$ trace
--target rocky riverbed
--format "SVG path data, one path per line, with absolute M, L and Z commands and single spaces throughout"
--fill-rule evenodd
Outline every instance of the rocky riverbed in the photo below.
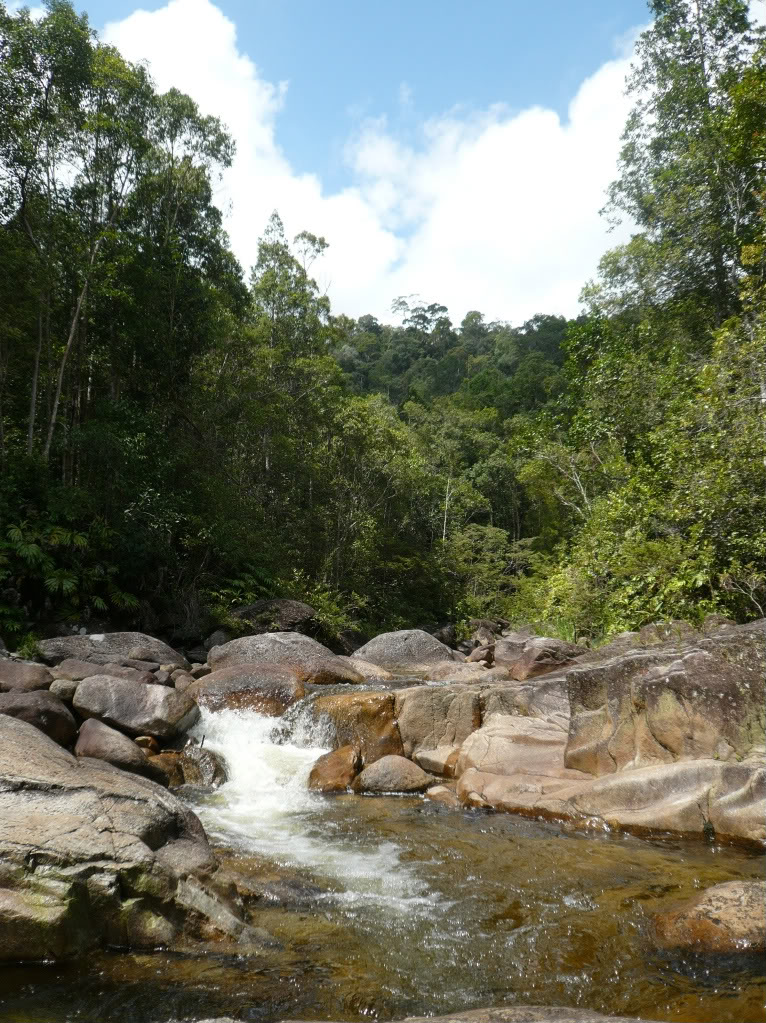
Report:
M 150 637 L 132 633 L 63 637 L 42 643 L 43 664 L 0 659 L 0 845 L 3 865 L 0 885 L 0 1019 L 21 1020 L 20 1005 L 42 1006 L 51 1020 L 127 1018 L 92 1014 L 99 989 L 145 1022 L 236 1011 L 242 1020 L 308 1013 L 314 1019 L 402 1016 L 496 1005 L 573 1005 L 635 1017 L 702 1022 L 762 1020 L 763 990 L 752 958 L 762 953 L 764 810 L 764 626 L 714 621 L 700 633 L 676 622 L 625 635 L 596 652 L 528 633 L 482 636 L 468 657 L 418 629 L 381 636 L 344 658 L 299 633 L 267 633 L 218 644 L 198 663 Z

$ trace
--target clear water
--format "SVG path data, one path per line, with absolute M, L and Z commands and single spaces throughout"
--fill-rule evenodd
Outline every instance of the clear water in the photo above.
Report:
M 228 1014 L 239 1020 L 395 1018 L 501 1004 L 572 1005 L 614 1014 L 680 1023 L 764 1023 L 764 964 L 667 956 L 655 950 L 647 930 L 651 913 L 722 880 L 763 877 L 764 858 L 741 850 L 686 842 L 586 835 L 507 815 L 449 811 L 422 798 L 320 797 L 308 792 L 305 779 L 326 741 L 297 718 L 287 738 L 270 719 L 250 712 L 205 714 L 197 729 L 206 745 L 225 754 L 231 774 L 226 785 L 194 804 L 227 866 L 244 878 L 317 884 L 322 892 L 309 903 L 259 907 L 252 921 L 270 932 L 280 945 L 253 953 L 210 946 L 191 955 L 106 953 L 66 966 L 9 968 L 0 972 L 0 1022 L 59 1023 L 66 1021 L 153 1023 Z

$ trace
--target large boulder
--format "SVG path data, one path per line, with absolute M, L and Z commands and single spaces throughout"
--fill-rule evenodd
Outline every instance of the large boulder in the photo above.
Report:
M 0 715 L 0 961 L 66 960 L 98 945 L 150 947 L 171 943 L 181 932 L 201 928 L 212 911 L 217 919 L 210 926 L 231 936 L 244 934 L 246 927 L 204 883 L 204 873 L 215 865 L 199 819 L 177 799 L 156 783 L 90 758 L 76 758 L 28 723 Z
M 766 953 L 766 881 L 731 881 L 714 886 L 698 894 L 678 908 L 655 915 L 653 922 L 654 935 L 659 944 L 668 949 L 727 955 L 742 953 Z
M 85 718 L 94 717 L 132 736 L 146 735 L 169 738 L 189 728 L 199 717 L 199 707 L 189 695 L 164 686 L 146 684 L 99 674 L 79 682 L 73 701 L 74 708 Z
M 365 768 L 355 779 L 352 787 L 356 793 L 420 793 L 433 784 L 434 779 L 414 763 L 403 757 L 395 755 L 387 755 Z
M 13 691 L 20 692 L 28 692 L 48 689 L 52 681 L 53 677 L 46 667 L 36 663 L 21 662 L 3 658 L 0 661 L 0 693 Z
M 567 770 L 564 765 L 564 751 L 567 739 L 567 732 L 556 724 L 536 718 L 496 714 L 488 717 L 462 744 L 455 771 L 457 778 L 470 768 L 498 775 L 530 774 L 586 780 L 589 776 L 581 772 Z
M 558 639 L 547 637 L 535 637 L 526 641 L 521 651 L 514 660 L 508 652 L 512 642 L 507 639 L 503 641 L 504 645 L 498 643 L 495 648 L 495 663 L 508 667 L 512 678 L 520 681 L 557 671 L 569 666 L 578 658 L 587 653 L 585 648 Z
M 83 722 L 74 749 L 75 756 L 93 758 L 105 761 L 121 769 L 150 778 L 161 783 L 165 781 L 164 775 L 153 766 L 144 752 L 133 740 L 95 718 L 91 718 Z
M 316 722 L 322 726 L 328 744 L 337 747 L 352 745 L 359 751 L 364 764 L 370 764 L 388 754 L 400 755 L 404 752 L 401 738 L 395 717 L 394 695 L 389 692 L 353 692 L 319 694 L 311 703 L 311 711 Z
M 764 701 L 764 645 L 748 643 L 749 633 L 739 633 L 740 644 L 732 646 L 743 655 L 737 662 L 726 656 L 726 651 L 707 640 L 709 649 L 657 647 L 651 650 L 634 650 L 599 663 L 585 664 L 569 670 L 567 678 L 571 715 L 566 766 L 600 775 L 631 767 L 704 758 L 736 763 L 764 749 L 766 717 Z
M 73 742 L 77 733 L 77 726 L 72 714 L 60 698 L 44 690 L 27 692 L 17 691 L 0 694 L 0 715 L 7 715 L 28 723 L 38 729 L 60 745 L 67 746 Z
M 188 663 L 182 655 L 162 641 L 141 633 L 127 632 L 116 632 L 87 635 L 78 635 L 58 637 L 40 641 L 39 646 L 42 658 L 48 664 L 55 664 L 67 658 L 101 661 L 103 663 L 119 658 L 140 659 L 165 664 L 171 663 L 177 666 L 189 667 Z M 106 656 L 107 661 L 102 660 Z
M 392 671 L 417 671 L 440 662 L 455 660 L 454 652 L 447 646 L 425 631 L 415 629 L 384 633 L 371 640 L 352 654 L 351 659 L 357 658 L 371 662 Z
M 187 685 L 182 691 L 200 706 L 213 710 L 228 709 L 248 709 L 270 716 L 281 716 L 288 707 L 304 697 L 306 691 L 295 669 L 290 666 L 266 663 L 235 665 L 218 669 Z
M 242 637 L 211 649 L 208 655 L 208 663 L 214 670 L 235 665 L 268 663 L 292 667 L 303 682 L 317 684 L 351 683 L 358 684 L 364 681 L 363 676 L 354 670 L 349 661 L 334 654 L 321 644 L 311 638 L 295 632 L 266 633 L 255 636 Z
M 481 723 L 480 695 L 475 687 L 462 686 L 448 687 L 418 686 L 398 691 L 395 695 L 395 716 L 405 755 L 411 757 L 421 750 L 433 750 L 439 747 L 460 745 Z

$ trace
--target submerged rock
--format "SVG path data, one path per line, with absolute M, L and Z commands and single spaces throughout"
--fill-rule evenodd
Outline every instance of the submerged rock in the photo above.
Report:
M 468 1010 L 448 1015 L 420 1017 L 408 1017 L 395 1023 L 637 1023 L 629 1018 L 605 1015 L 585 1009 L 543 1006 L 514 1006 Z M 305 1023 L 298 1020 L 286 1020 L 281 1023 Z M 225 1021 L 209 1020 L 200 1023 L 225 1023 Z
M 668 949 L 727 955 L 739 953 L 766 953 L 766 881 L 733 881 L 717 885 L 704 891 L 674 911 L 667 911 L 656 915 L 653 921 L 654 935 L 659 944 Z

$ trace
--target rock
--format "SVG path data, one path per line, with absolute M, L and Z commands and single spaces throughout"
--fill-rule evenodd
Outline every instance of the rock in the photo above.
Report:
M 586 653 L 585 648 L 560 640 L 546 637 L 536 637 L 527 641 L 517 660 L 512 663 L 499 660 L 496 646 L 495 655 L 497 662 L 507 664 L 512 678 L 520 681 L 563 669 L 573 663 L 576 658 Z
M 206 651 L 208 651 L 214 647 L 223 645 L 227 643 L 233 638 L 230 633 L 223 629 L 217 629 L 204 641 L 203 645 Z
M 135 742 L 116 730 L 95 719 L 89 719 L 82 723 L 74 749 L 75 757 L 88 757 L 106 761 L 123 770 L 142 775 L 164 784 L 165 774 L 153 766 L 145 753 Z
M 476 646 L 467 657 L 468 663 L 483 662 L 488 666 L 492 664 L 494 660 L 494 642 L 483 646 Z
M 160 663 L 171 661 L 177 666 L 188 667 L 188 663 L 179 653 L 161 641 L 140 633 L 116 632 L 98 634 L 65 636 L 40 641 L 39 646 L 43 660 L 50 664 L 56 664 L 67 658 L 75 658 L 85 660 L 93 660 L 107 655 L 108 660 L 124 658 L 152 661 Z
M 421 750 L 432 750 L 444 746 L 458 746 L 481 724 L 480 696 L 475 688 L 419 686 L 398 691 L 394 699 L 395 716 L 405 756 L 412 757 Z
M 393 678 L 392 673 L 379 666 L 363 660 L 359 658 L 353 658 L 341 655 L 340 659 L 348 663 L 349 667 L 362 676 L 365 681 L 373 682 L 389 680 Z
M 368 641 L 368 637 L 358 630 L 354 629 L 345 629 L 339 631 L 336 638 L 338 646 L 344 655 L 350 655 Z
M 172 684 L 171 672 L 167 669 L 159 668 L 153 674 L 153 683 L 159 685 L 170 687 Z
M 459 809 L 461 805 L 456 793 L 448 786 L 439 784 L 426 790 L 425 795 L 427 799 L 440 803 L 452 809 Z
M 423 666 L 428 666 L 441 662 L 454 660 L 453 652 L 450 648 L 422 630 L 403 630 L 381 634 L 357 650 L 352 656 L 352 660 L 365 660 L 381 666 L 389 670 L 418 670 Z
M 73 702 L 74 708 L 85 718 L 94 717 L 132 736 L 147 734 L 157 737 L 169 738 L 189 728 L 199 716 L 198 706 L 189 695 L 163 686 L 145 684 L 98 674 L 79 683 Z
M 387 692 L 350 692 L 348 693 L 320 694 L 311 704 L 311 711 L 316 721 L 326 723 L 329 743 L 335 747 L 351 745 L 359 750 L 364 764 L 370 764 L 388 754 L 402 755 L 403 751 L 402 742 L 395 718 L 394 694 Z
M 190 684 L 184 692 L 200 705 L 212 710 L 229 709 L 250 709 L 269 716 L 281 716 L 288 707 L 305 696 L 305 689 L 297 674 L 296 670 L 288 666 L 267 663 L 236 665 L 219 669 Z
M 228 777 L 225 760 L 218 754 L 190 740 L 181 752 L 180 767 L 185 784 L 210 788 L 217 788 L 226 781 Z
M 183 692 L 189 689 L 189 687 L 195 683 L 195 678 L 190 674 L 179 670 L 174 673 L 173 682 L 173 688 L 180 692 Z
M 438 641 L 452 649 L 455 649 L 457 645 L 457 631 L 454 624 L 449 623 L 429 633 Z
M 353 790 L 358 793 L 421 792 L 433 784 L 433 778 L 405 757 L 394 755 L 387 755 L 376 761 L 362 771 L 353 782 Z
M 326 794 L 348 791 L 362 766 L 362 759 L 358 748 L 350 745 L 346 745 L 336 750 L 331 751 L 319 757 L 312 767 L 308 781 L 308 786 L 310 790 Z
M 401 1023 L 638 1023 L 632 1019 L 601 1014 L 590 1010 L 564 1007 L 522 1006 L 513 1006 L 469 1010 L 446 1016 L 410 1017 Z
M 556 674 L 529 681 L 483 686 L 480 692 L 481 720 L 484 720 L 492 714 L 512 714 L 541 719 L 557 725 L 566 732 L 569 728 L 570 712 L 566 678 L 566 674 Z M 491 680 L 495 668 L 485 676 Z
M 467 663 L 442 663 L 421 666 L 423 677 L 430 681 L 441 681 L 467 683 L 484 681 L 488 669 L 481 663 Z
M 193 664 L 190 673 L 193 679 L 197 680 L 210 674 L 212 670 L 208 664 L 204 663 L 205 664 Z
M 121 658 L 121 663 L 127 667 L 132 667 L 140 671 L 144 671 L 153 673 L 160 668 L 159 662 L 128 658 Z
M 141 670 L 128 666 L 115 663 L 107 663 L 97 672 L 91 672 L 91 675 L 96 674 L 103 674 L 138 682 L 149 684 L 155 683 L 156 680 L 152 672 Z
M 729 628 L 736 627 L 736 622 L 732 619 L 720 614 L 712 613 L 706 616 L 703 622 L 701 630 L 704 636 L 715 633 Z
M 419 750 L 413 757 L 414 761 L 424 770 L 431 774 L 444 776 L 451 778 L 455 776 L 455 771 L 460 751 L 460 746 L 442 746 L 432 750 Z
M 488 619 L 470 619 L 468 624 L 471 631 L 470 641 L 476 646 L 489 646 L 494 644 L 501 627 L 498 623 Z
M 148 755 L 148 758 L 154 768 L 162 772 L 164 779 L 164 784 L 168 787 L 172 788 L 180 786 L 184 784 L 184 774 L 181 765 L 181 758 L 182 754 L 178 751 L 164 751 L 160 753 Z
M 97 760 L 73 756 L 27 722 L 0 715 L 0 959 L 13 962 L 67 959 L 102 945 L 156 948 L 205 923 L 230 936 L 245 928 L 241 921 L 224 920 L 222 897 L 208 891 L 208 910 L 220 909 L 215 920 L 190 906 L 191 896 L 184 886 L 194 884 L 204 891 L 203 882 L 195 877 L 212 868 L 214 862 L 201 825 L 195 815 L 160 785 Z
M 149 755 L 157 755 L 160 751 L 159 744 L 155 738 L 150 736 L 138 736 L 133 740 L 137 746 L 145 751 Z
M 77 682 L 93 675 L 104 673 L 103 669 L 104 665 L 103 662 L 89 661 L 73 658 L 67 658 L 61 662 L 52 669 L 51 674 L 57 679 L 69 680 Z
M 68 679 L 58 678 L 53 681 L 50 686 L 49 692 L 67 704 L 71 704 L 78 685 L 78 681 L 72 681 Z
M 66 747 L 73 742 L 77 734 L 77 726 L 71 712 L 59 698 L 44 689 L 30 692 L 17 691 L 0 694 L 0 715 L 7 715 L 28 723 L 38 729 L 55 742 Z
M 766 953 L 766 881 L 731 881 L 714 886 L 702 892 L 675 910 L 658 913 L 653 920 L 654 936 L 660 945 L 669 949 L 726 955 L 741 953 Z
M 738 840 L 760 846 L 766 844 L 766 769 L 758 764 L 720 764 L 710 760 L 700 760 L 618 772 L 598 778 L 573 780 L 570 772 L 564 777 L 526 773 L 504 776 L 469 768 L 458 779 L 457 794 L 465 805 L 491 807 L 499 810 L 574 822 L 581 826 L 629 831 L 641 835 L 671 832 L 700 837 L 708 835 L 727 840 Z
M 0 693 L 9 692 L 28 692 L 48 689 L 52 681 L 53 677 L 46 667 L 36 663 L 20 662 L 2 658 L 0 662 Z
M 336 655 L 311 638 L 296 632 L 268 633 L 236 639 L 209 651 L 208 662 L 214 670 L 235 665 L 268 663 L 287 666 L 295 669 L 302 682 L 318 684 L 350 683 L 355 685 L 364 681 L 363 677 L 351 667 L 348 661 Z
M 671 643 L 676 644 L 696 641 L 699 637 L 699 633 L 690 625 L 683 621 L 673 621 L 649 624 L 643 627 L 639 633 L 641 645 L 648 647 Z
M 316 610 L 306 603 L 297 600 L 276 598 L 257 601 L 233 611 L 232 616 L 254 631 L 250 634 L 258 634 L 274 632 L 314 633 L 318 627 Z
M 504 637 L 496 641 L 494 652 L 494 660 L 496 664 L 508 666 L 515 665 L 519 659 L 531 637 L 518 638 Z
M 457 778 L 470 768 L 497 775 L 513 775 L 522 774 L 543 775 L 556 778 L 590 779 L 584 772 L 566 770 L 563 757 L 568 734 L 561 727 L 541 719 L 500 714 L 490 715 L 461 745 L 455 772 Z
M 750 658 L 734 665 L 723 658 L 714 646 L 709 650 L 692 649 L 687 652 L 659 648 L 649 651 L 635 650 L 600 663 L 573 668 L 566 674 L 572 715 L 566 757 L 567 766 L 600 775 L 625 768 L 703 758 L 737 762 L 764 748 L 766 712 L 763 700 L 764 657 L 754 649 Z

